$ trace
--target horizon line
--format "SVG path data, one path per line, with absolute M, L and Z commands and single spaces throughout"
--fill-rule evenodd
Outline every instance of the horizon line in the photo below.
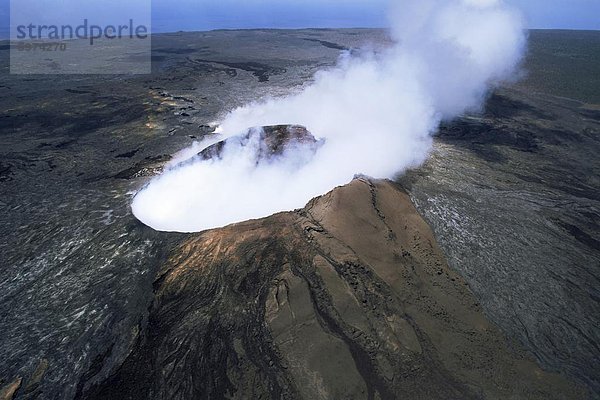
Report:
M 220 28 L 208 29 L 188 30 L 166 31 L 154 31 L 150 32 L 150 36 L 166 35 L 170 34 L 187 33 L 201 33 L 225 31 L 290 31 L 313 30 L 341 30 L 389 30 L 389 27 L 374 27 L 362 26 L 338 28 L 334 27 L 314 27 L 309 26 L 305 27 L 296 27 L 292 28 L 284 27 L 263 27 L 241 28 Z M 566 28 L 546 28 L 533 27 L 524 29 L 527 31 L 558 31 L 581 32 L 600 32 L 600 29 L 588 29 Z M 12 39 L 8 36 L 4 36 L 5 32 L 0 32 L 0 41 L 9 41 Z

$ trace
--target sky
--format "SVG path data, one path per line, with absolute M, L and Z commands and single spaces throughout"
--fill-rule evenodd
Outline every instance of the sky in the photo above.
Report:
M 329 27 L 333 28 L 356 27 L 385 27 L 387 23 L 386 14 L 387 0 L 152 0 L 153 32 L 163 32 L 245 28 L 276 28 Z M 600 30 L 600 0 L 504 0 L 508 3 L 521 9 L 525 17 L 529 28 L 548 29 L 583 29 Z M 10 0 L 0 0 L 0 36 L 5 36 L 8 29 L 9 20 Z M 37 0 L 37 10 L 43 9 L 47 13 L 54 9 L 59 9 L 52 4 L 63 4 L 70 0 Z M 130 0 L 125 3 L 149 5 L 150 0 Z M 23 4 L 23 0 L 12 0 L 17 3 Z
M 155 0 L 153 4 L 153 18 L 154 28 L 158 31 L 184 30 L 226 28 L 249 28 L 262 27 L 285 28 L 318 27 L 385 27 L 387 23 L 386 16 L 386 0 L 207 0 Z M 510 4 L 522 10 L 529 28 L 548 29 L 585 29 L 600 30 L 600 0 L 505 0 Z

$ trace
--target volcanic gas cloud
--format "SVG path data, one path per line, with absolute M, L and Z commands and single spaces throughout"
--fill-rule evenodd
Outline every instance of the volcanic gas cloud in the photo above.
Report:
M 479 108 L 491 88 L 514 76 L 521 60 L 526 42 L 520 14 L 498 0 L 407 0 L 394 2 L 389 13 L 393 45 L 383 50 L 343 55 L 336 67 L 317 74 L 313 83 L 300 93 L 288 97 L 267 99 L 231 111 L 220 123 L 221 139 L 245 134 L 252 127 L 292 124 L 305 126 L 322 144 L 317 151 L 308 151 L 302 146 L 292 146 L 270 162 L 256 163 L 256 153 L 261 147 L 259 142 L 247 142 L 242 147 L 239 140 L 227 141 L 219 157 L 208 159 L 198 156 L 167 170 L 136 195 L 132 207 L 135 216 L 154 229 L 166 231 L 194 232 L 301 207 L 312 198 L 346 183 L 359 173 L 378 178 L 389 178 L 409 167 L 417 165 L 425 160 L 432 143 L 431 135 L 442 121 Z

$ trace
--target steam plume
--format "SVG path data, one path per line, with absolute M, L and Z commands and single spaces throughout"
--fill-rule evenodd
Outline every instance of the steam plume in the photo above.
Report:
M 230 112 L 222 121 L 219 130 L 227 137 L 244 133 L 250 127 L 283 124 L 303 124 L 319 139 L 324 139 L 324 145 L 306 164 L 298 164 L 296 156 L 257 167 L 253 164 L 255 147 L 229 149 L 221 161 L 196 161 L 171 169 L 153 181 L 135 197 L 132 207 L 137 218 L 157 230 L 193 232 L 302 207 L 308 200 L 350 180 L 359 173 L 379 178 L 388 178 L 425 160 L 431 147 L 431 135 L 442 121 L 481 107 L 486 94 L 491 88 L 514 75 L 521 59 L 526 41 L 519 14 L 498 0 L 409 0 L 400 2 L 391 9 L 391 33 L 395 44 L 383 50 L 355 56 L 344 54 L 335 68 L 317 73 L 314 83 L 299 94 L 250 104 Z

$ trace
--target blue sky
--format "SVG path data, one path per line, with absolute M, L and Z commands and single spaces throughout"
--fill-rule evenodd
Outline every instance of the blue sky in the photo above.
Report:
M 201 1 L 187 0 L 179 0 L 178 7 L 173 7 L 173 3 L 166 0 L 155 0 L 153 10 L 153 24 L 155 29 L 163 31 L 171 26 L 179 25 L 181 30 L 188 30 L 194 26 L 201 26 L 206 29 L 227 28 L 258 28 L 262 27 L 281 28 L 316 27 L 380 27 L 385 25 L 386 21 L 385 13 L 386 5 L 386 0 L 256 0 L 205 0 Z
M 153 8 L 155 28 L 160 31 L 171 30 L 175 26 L 180 26 L 180 30 L 198 29 L 272 27 L 288 28 L 305 27 L 381 27 L 386 25 L 386 0 L 181 0 L 177 1 L 163 0 L 155 0 Z M 591 29 L 600 30 L 600 0 L 505 0 L 523 11 L 530 28 Z
M 205 30 L 221 28 L 256 28 L 260 27 L 283 28 L 316 27 L 382 27 L 386 25 L 386 0 L 152 0 L 153 30 L 157 32 L 166 32 L 182 30 Z M 600 30 L 600 0 L 504 0 L 523 11 L 530 28 L 591 29 Z M 0 0 L 0 35 L 4 36 L 9 23 L 9 0 Z M 61 4 L 68 0 L 37 0 L 44 5 L 43 9 L 52 10 L 52 4 Z M 128 3 L 148 4 L 149 0 L 122 0 Z

